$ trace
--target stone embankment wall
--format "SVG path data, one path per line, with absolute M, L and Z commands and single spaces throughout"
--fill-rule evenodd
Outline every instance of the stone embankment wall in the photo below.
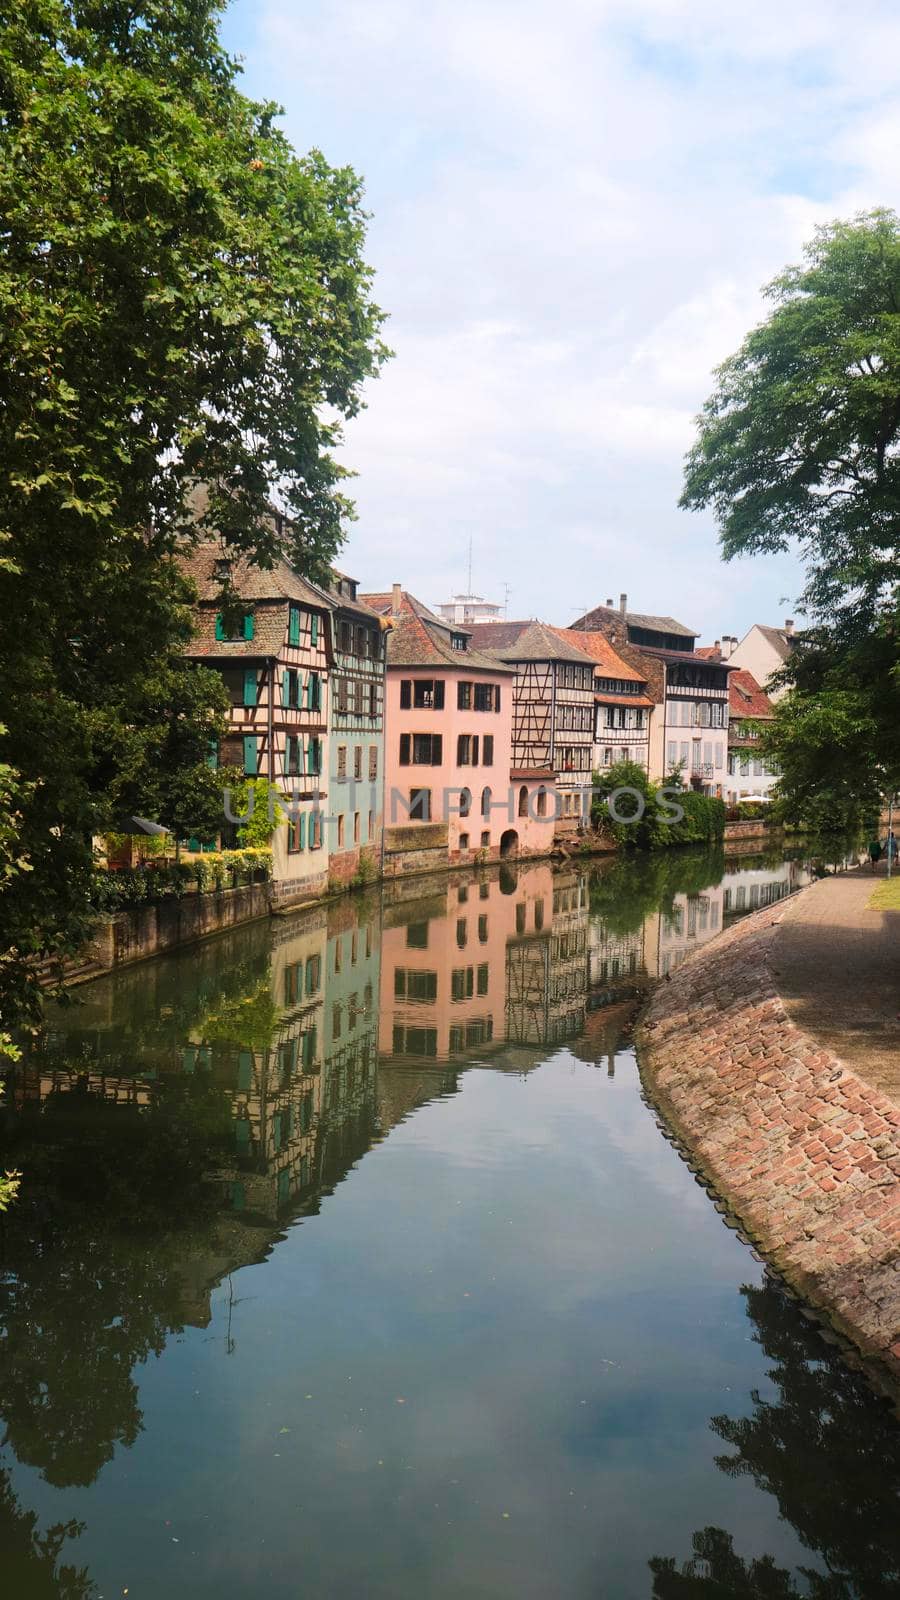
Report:
M 84 976 L 149 957 L 268 914 L 270 907 L 270 885 L 263 882 L 237 888 L 214 891 L 153 903 L 112 914 L 99 920 L 85 954 L 94 970 L 85 972 Z
M 900 1108 L 793 1024 L 778 993 L 770 956 L 784 905 L 751 915 L 694 956 L 656 990 L 638 1034 L 639 1059 L 649 1093 L 762 1252 L 807 1299 L 828 1312 L 833 1325 L 885 1371 L 894 1386 L 900 1381 Z

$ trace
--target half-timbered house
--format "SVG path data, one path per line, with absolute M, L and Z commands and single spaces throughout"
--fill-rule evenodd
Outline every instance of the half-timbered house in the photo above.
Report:
M 228 730 L 213 758 L 219 767 L 269 779 L 290 802 L 291 820 L 276 827 L 273 837 L 273 892 L 276 902 L 310 898 L 328 888 L 328 842 L 324 818 L 328 788 L 327 693 L 332 654 L 332 605 L 327 593 L 298 576 L 283 560 L 267 571 L 240 559 L 231 561 L 216 542 L 209 540 L 183 555 L 181 565 L 196 586 L 195 634 L 185 653 L 220 673 L 230 697 Z M 226 589 L 236 600 L 224 610 L 222 595 Z M 223 818 L 223 836 L 238 825 Z
M 591 656 L 568 641 L 560 630 L 534 620 L 526 622 L 472 624 L 475 643 L 515 669 L 513 692 L 512 763 L 514 774 L 541 775 L 556 787 L 556 830 L 563 833 L 577 830 L 588 811 L 595 727 L 594 677 L 595 663 Z
M 631 762 L 649 771 L 651 720 L 654 702 L 648 693 L 647 677 L 618 653 L 602 633 L 569 629 L 553 629 L 565 640 L 592 658 L 595 664 L 594 687 L 595 714 L 592 765 L 594 770 L 601 772 L 620 762 Z

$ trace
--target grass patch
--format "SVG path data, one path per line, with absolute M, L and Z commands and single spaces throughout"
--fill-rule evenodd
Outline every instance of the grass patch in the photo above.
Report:
M 889 879 L 882 880 L 875 888 L 869 902 L 870 907 L 875 909 L 900 911 L 900 872 L 895 869 L 895 874 Z

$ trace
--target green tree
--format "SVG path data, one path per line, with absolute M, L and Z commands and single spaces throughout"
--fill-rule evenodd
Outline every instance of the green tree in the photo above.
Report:
M 892 211 L 878 210 L 819 228 L 800 265 L 789 267 L 767 287 L 773 311 L 718 371 L 716 388 L 698 419 L 698 437 L 687 459 L 682 507 L 714 509 L 725 557 L 778 552 L 797 546 L 806 565 L 806 585 L 800 604 L 812 623 L 795 645 L 781 680 L 792 689 L 796 705 L 781 715 L 767 743 L 786 768 L 780 788 L 795 811 L 817 790 L 846 808 L 847 777 L 835 778 L 834 759 L 839 740 L 845 738 L 855 808 L 865 809 L 874 787 L 893 787 L 900 776 L 900 305 L 900 220 Z
M 0 947 L 15 955 L 0 971 L 0 1003 L 13 1021 L 27 1009 L 31 957 L 77 949 L 87 929 L 92 834 L 107 831 L 123 812 L 158 816 L 174 825 L 206 820 L 209 783 L 199 771 L 219 723 L 221 696 L 211 674 L 184 661 L 192 592 L 172 560 L 180 541 L 216 529 L 227 552 L 267 566 L 280 554 L 313 577 L 329 567 L 352 509 L 334 453 L 343 420 L 360 410 L 362 385 L 386 355 L 363 252 L 366 221 L 359 178 L 350 168 L 332 169 L 317 151 L 298 158 L 277 125 L 277 106 L 252 102 L 237 89 L 237 68 L 218 42 L 216 0 L 35 0 L 10 12 L 0 40 L 0 534 L 8 539 L 0 569 L 0 662 L 8 730 L 1 749 L 27 785 L 19 834 L 31 868 L 0 897 Z

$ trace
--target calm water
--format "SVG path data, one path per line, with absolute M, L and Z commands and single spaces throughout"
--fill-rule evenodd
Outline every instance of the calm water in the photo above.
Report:
M 554 873 L 545 865 L 406 884 L 404 899 L 357 899 L 234 934 L 85 987 L 74 1006 L 54 1013 L 41 1047 L 8 1086 L 2 1161 L 25 1169 L 24 1195 L 0 1232 L 0 1571 L 9 1600 L 301 1599 L 307 1597 L 631 1597 L 816 1596 L 818 1600 L 896 1596 L 900 1582 L 900 1433 L 890 1413 L 824 1343 L 717 1215 L 643 1104 L 628 1032 L 642 987 L 742 912 L 781 897 L 804 878 L 799 865 L 672 853 L 671 858 Z

